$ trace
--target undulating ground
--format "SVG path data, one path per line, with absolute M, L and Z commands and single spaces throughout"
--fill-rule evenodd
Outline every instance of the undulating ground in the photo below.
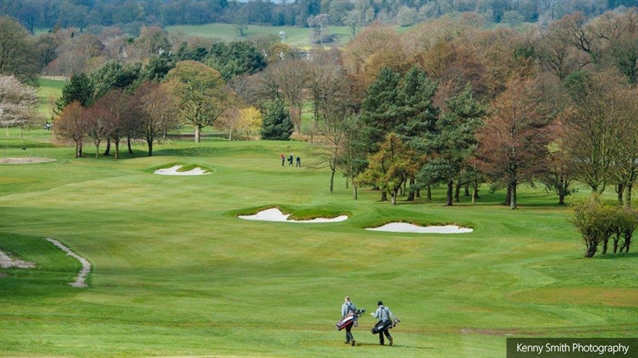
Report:
M 122 357 L 126 356 L 429 357 L 504 357 L 506 337 L 638 337 L 638 255 L 634 253 L 583 258 L 584 246 L 568 221 L 569 209 L 555 205 L 558 198 L 540 188 L 521 187 L 518 211 L 502 207 L 504 192 L 489 193 L 483 186 L 479 202 L 473 205 L 466 196 L 452 207 L 444 207 L 444 188 L 435 188 L 433 202 L 420 198 L 414 203 L 401 198 L 395 206 L 379 201 L 380 193 L 360 187 L 358 200 L 352 200 L 352 188 L 337 174 L 334 194 L 328 192 L 329 172 L 309 168 L 315 159 L 305 142 L 228 142 L 207 137 L 199 144 L 186 140 L 161 142 L 152 158 L 145 155 L 143 143 L 136 143 L 134 155 L 94 158 L 94 148 L 85 144 L 85 158 L 73 159 L 73 148 L 53 142 L 49 133 L 35 128 L 20 139 L 18 130 L 0 136 L 0 157 L 46 157 L 56 161 L 38 164 L 0 164 L 0 249 L 14 258 L 34 263 L 35 269 L 0 268 L 0 356 Z M 358 346 L 343 345 L 344 334 L 334 328 L 345 295 L 351 296 L 355 304 L 371 313 L 380 299 L 403 320 L 392 332 L 396 345 L 381 347 L 369 330 L 375 322 L 367 313 L 353 331 Z M 454 224 L 475 229 L 469 234 L 424 234 L 375 232 L 364 229 L 398 221 L 424 225 Z M 348 215 L 348 221 L 308 224 L 241 220 L 237 217 L 276 207 L 296 219 Z M 92 264 L 87 288 L 70 287 L 82 264 L 44 238 L 56 239 Z M 192 176 L 156 176 L 154 170 L 176 166 L 204 168 L 212 174 Z M 304 167 L 281 166 L 279 153 L 300 152 Z M 571 201 L 588 196 L 585 187 Z

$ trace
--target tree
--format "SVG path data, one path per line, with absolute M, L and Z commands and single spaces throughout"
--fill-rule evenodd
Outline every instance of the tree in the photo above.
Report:
M 87 107 L 91 105 L 94 98 L 95 87 L 89 77 L 83 73 L 72 76 L 69 82 L 65 84 L 62 90 L 62 95 L 56 102 L 57 112 L 59 113 L 68 105 L 74 102 L 78 102 L 82 106 Z
M 140 78 L 141 64 L 130 64 L 124 65 L 116 61 L 112 60 L 107 62 L 95 71 L 90 74 L 91 83 L 94 83 L 94 98 L 99 99 L 112 89 L 125 89 L 130 86 Z
M 619 140 L 625 130 L 620 112 L 628 110 L 619 106 L 619 79 L 606 73 L 592 74 L 585 72 L 577 72 L 568 77 L 565 85 L 571 97 L 573 104 L 565 116 L 564 121 L 566 128 L 565 147 L 579 180 L 590 186 L 592 193 L 602 193 L 611 179 L 611 169 L 619 151 L 620 145 Z
M 361 134 L 362 139 L 366 142 L 370 153 L 378 152 L 380 143 L 384 141 L 386 137 L 403 118 L 400 116 L 398 104 L 400 74 L 388 68 L 384 68 L 379 74 L 376 80 L 372 83 L 368 89 L 368 95 L 362 103 L 360 119 L 363 125 L 363 130 Z
M 95 158 L 99 158 L 100 148 L 100 144 L 105 140 L 110 137 L 115 128 L 116 123 L 111 115 L 111 113 L 108 109 L 109 104 L 102 101 L 98 101 L 92 106 L 86 109 L 85 114 L 85 126 L 87 134 L 92 140 L 96 148 Z
M 148 156 L 152 156 L 154 143 L 168 132 L 174 131 L 178 128 L 179 124 L 177 117 L 177 104 L 175 99 L 171 94 L 166 84 L 160 84 L 148 82 L 143 82 L 136 90 L 133 95 L 137 103 L 135 110 L 138 118 L 140 122 L 139 127 L 139 136 L 146 141 L 148 149 Z
M 0 16 L 0 75 L 13 75 L 21 81 L 29 83 L 33 85 L 37 85 L 37 77 L 41 69 L 38 56 L 38 51 L 34 40 L 26 29 L 17 22 L 7 16 Z
M 39 101 L 35 90 L 29 86 L 21 83 L 13 76 L 8 76 L 0 75 L 0 124 L 6 128 L 16 126 L 22 129 L 33 123 L 34 119 L 37 118 L 37 108 Z
M 517 209 L 517 186 L 522 183 L 531 181 L 539 177 L 546 167 L 545 163 L 547 155 L 549 140 L 547 129 L 549 123 L 547 110 L 543 105 L 542 94 L 538 91 L 537 84 L 531 80 L 514 79 L 508 82 L 505 92 L 498 96 L 492 103 L 492 112 L 485 120 L 485 124 L 477 131 L 479 168 L 491 177 L 493 181 L 506 184 L 511 191 L 510 209 Z
M 260 134 L 262 139 L 267 140 L 289 140 L 294 130 L 292 122 L 290 120 L 289 113 L 286 109 L 283 101 L 279 100 L 266 103 L 263 109 L 262 108 L 263 116 L 262 126 Z
M 477 101 L 473 97 L 471 86 L 469 82 L 464 91 L 456 96 L 447 100 L 445 110 L 436 122 L 435 129 L 425 134 L 425 146 L 429 149 L 428 153 L 431 158 L 421 169 L 420 176 L 428 178 L 427 182 L 432 183 L 441 181 L 447 185 L 447 198 L 446 205 L 451 206 L 453 201 L 453 195 L 454 183 L 462 184 L 462 174 L 467 171 L 471 171 L 470 161 L 474 157 L 477 145 L 476 134 L 477 129 L 481 126 L 486 112 L 485 108 Z
M 327 166 L 330 170 L 330 181 L 329 190 L 332 194 L 334 190 L 334 176 L 338 168 L 339 156 L 343 154 L 343 148 L 342 141 L 346 140 L 345 133 L 353 111 L 353 100 L 350 86 L 344 73 L 339 67 L 328 63 L 321 66 L 315 62 L 311 70 L 312 74 L 310 84 L 312 95 L 315 118 L 313 134 L 316 130 L 320 137 L 317 143 L 313 140 L 314 149 L 316 149 L 315 157 L 320 158 L 318 166 Z
M 301 119 L 302 109 L 305 101 L 304 90 L 309 79 L 309 69 L 306 61 L 299 59 L 290 59 L 286 58 L 267 67 L 262 76 L 262 80 L 271 93 L 270 100 L 282 99 L 287 105 L 289 109 L 290 118 L 297 133 L 301 133 Z
M 236 134 L 241 133 L 247 138 L 248 138 L 261 129 L 262 125 L 262 114 L 255 108 L 251 106 L 250 107 L 240 108 L 230 108 L 216 121 L 215 126 L 228 132 L 228 140 L 231 141 L 236 137 Z
M 84 138 L 87 132 L 86 109 L 79 102 L 75 101 L 66 106 L 54 121 L 53 129 L 56 136 L 60 138 L 73 141 L 75 145 L 75 157 L 78 158 L 82 157 L 82 147 Z
M 112 129 L 108 134 L 108 140 L 114 144 L 115 148 L 115 152 L 114 159 L 118 159 L 120 155 L 119 145 L 122 139 L 126 137 L 131 138 L 135 136 L 135 134 L 141 132 L 138 128 L 140 123 L 136 117 L 137 114 L 135 108 L 134 97 L 127 94 L 121 89 L 113 89 L 100 98 L 95 105 L 101 107 L 112 124 Z
M 209 66 L 219 71 L 223 79 L 227 81 L 236 76 L 244 74 L 253 74 L 266 68 L 267 63 L 264 57 L 252 43 L 244 41 L 238 41 L 229 43 L 221 42 L 215 43 L 211 48 L 209 55 L 205 62 Z
M 368 167 L 358 178 L 359 183 L 371 185 L 379 187 L 383 191 L 389 191 L 391 195 L 391 201 L 392 205 L 396 205 L 397 196 L 403 185 L 409 178 L 415 176 L 420 166 L 418 162 L 414 160 L 416 156 L 413 150 L 403 142 L 399 136 L 392 132 L 387 135 L 386 139 L 381 145 L 378 152 L 370 156 L 368 160 L 369 164 Z
M 612 164 L 612 180 L 618 185 L 619 191 L 619 201 L 623 201 L 622 195 L 624 190 L 624 206 L 630 209 L 632 200 L 632 189 L 638 177 L 638 87 L 632 87 L 624 86 L 616 92 L 607 95 L 613 96 L 612 115 L 618 118 L 620 129 L 617 140 L 616 154 Z
M 574 193 L 576 189 L 569 187 L 577 174 L 574 167 L 571 162 L 564 143 L 566 137 L 565 126 L 559 116 L 550 126 L 549 132 L 552 137 L 548 150 L 548 154 L 547 167 L 540 179 L 548 191 L 556 193 L 559 198 L 558 205 L 565 205 L 565 197 Z
M 201 63 L 193 61 L 182 61 L 177 64 L 175 68 L 170 71 L 167 76 L 173 93 L 178 99 L 179 107 L 179 116 L 182 121 L 195 127 L 195 142 L 200 143 L 201 129 L 207 126 L 211 126 L 217 119 L 230 105 L 230 90 L 228 89 L 219 72 Z

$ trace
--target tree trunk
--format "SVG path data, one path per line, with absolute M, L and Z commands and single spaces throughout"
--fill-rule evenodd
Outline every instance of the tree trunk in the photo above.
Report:
M 107 143 L 106 145 L 105 152 L 103 154 L 104 156 L 108 156 L 110 155 L 111 147 L 111 140 L 109 139 L 107 139 Z
M 345 186 L 346 189 L 350 188 L 349 187 L 349 178 L 346 177 Z
M 197 124 L 196 126 L 195 124 L 195 141 L 196 143 L 200 143 L 201 141 L 200 137 L 201 135 L 201 125 Z
M 511 205 L 511 198 L 512 196 L 511 185 L 508 184 L 507 189 L 506 197 L 504 203 L 502 204 L 508 206 Z
M 460 191 L 462 186 L 461 184 L 457 184 L 455 190 L 455 202 L 460 202 Z
M 479 181 L 475 180 L 473 182 L 472 188 L 473 186 L 472 195 L 472 199 L 471 199 L 473 204 L 475 204 L 478 197 L 478 182 Z
M 613 246 L 613 253 L 616 254 L 617 252 L 619 240 L 620 240 L 621 236 L 619 233 L 617 233 L 614 239 Z
M 464 196 L 467 197 L 471 197 L 470 191 L 469 190 L 469 186 L 470 188 L 469 182 L 467 183 L 465 183 L 464 188 Z
M 453 181 L 449 180 L 447 186 L 446 205 L 447 206 L 452 206 L 453 204 L 453 193 L 454 185 Z
M 564 200 L 565 198 L 565 194 L 562 192 L 560 192 L 559 195 L 559 201 L 558 205 L 564 206 L 565 204 Z
M 400 188 L 396 188 L 398 189 L 394 189 L 391 194 L 391 205 L 396 205 L 396 202 L 397 196 L 400 190 Z
M 628 184 L 626 190 L 625 207 L 629 209 L 631 208 L 632 194 L 632 184 Z
M 429 184 L 427 184 L 426 193 L 426 198 L 429 202 L 430 201 L 432 200 L 432 196 L 431 185 Z
M 383 201 L 387 201 L 387 192 L 386 190 L 382 190 L 381 193 L 381 199 L 382 203 Z
M 602 253 L 603 255 L 606 254 L 608 247 L 608 238 L 606 238 L 603 242 Z
M 511 189 L 511 192 L 510 209 L 515 210 L 513 209 L 517 209 L 517 197 L 516 199 L 517 182 L 515 181 L 510 185 Z
M 330 178 L 329 191 L 332 195 L 334 186 L 334 181 L 335 169 L 333 169 L 332 168 Z
M 99 152 L 100 144 L 98 144 L 100 143 L 96 144 L 96 153 L 95 158 L 98 159 L 99 157 Z
M 358 195 L 357 188 L 356 184 L 353 183 L 352 187 L 353 193 L 353 199 L 356 200 L 358 199 Z
M 129 154 L 133 154 L 131 142 L 131 138 L 129 137 L 127 137 L 127 145 Z
M 626 187 L 622 184 L 618 184 L 616 187 L 617 199 L 620 205 L 621 204 L 622 206 L 623 202 L 623 196 L 625 188 Z
M 413 178 L 410 178 L 410 185 L 408 193 L 407 201 L 414 201 L 415 199 L 415 191 L 414 187 L 415 181 Z
M 148 143 L 148 155 L 149 157 L 153 155 L 153 141 L 151 140 L 152 141 L 147 141 Z
M 114 140 L 115 150 L 115 157 L 113 158 L 118 159 L 119 157 L 119 140 L 115 141 Z

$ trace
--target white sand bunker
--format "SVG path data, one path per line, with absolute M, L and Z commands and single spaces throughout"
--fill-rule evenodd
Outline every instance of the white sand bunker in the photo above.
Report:
M 66 252 L 70 256 L 74 257 L 82 264 L 82 268 L 76 279 L 74 283 L 69 283 L 70 286 L 77 287 L 89 287 L 86 283 L 86 277 L 91 269 L 91 265 L 88 260 L 78 255 L 73 252 L 67 247 L 58 241 L 52 238 L 48 238 L 45 240 L 49 241 L 59 248 Z
M 10 256 L 1 250 L 0 251 L 0 268 L 11 268 L 13 267 L 22 269 L 35 268 L 35 263 L 20 260 L 11 258 Z
M 288 220 L 288 217 L 292 214 L 283 214 L 280 210 L 276 208 L 271 209 L 263 210 L 254 215 L 247 216 L 243 215 L 238 216 L 240 219 L 262 221 L 281 222 L 304 223 L 318 223 L 339 222 L 347 220 L 349 216 L 343 215 L 333 218 L 317 218 L 309 220 Z
M 55 159 L 39 157 L 19 157 L 21 158 L 15 157 L 17 158 L 0 158 L 0 164 L 31 164 L 42 163 L 51 162 L 55 161 Z
M 468 233 L 474 230 L 470 228 L 462 228 L 458 226 L 454 225 L 438 226 L 432 226 L 424 227 L 406 223 L 396 223 L 389 223 L 377 228 L 366 228 L 366 230 L 375 231 L 394 232 L 417 233 L 432 233 L 445 234 L 464 233 Z
M 210 172 L 208 172 L 200 168 L 195 168 L 191 170 L 187 171 L 181 171 L 183 172 L 177 171 L 183 166 L 181 165 L 177 165 L 170 168 L 163 169 L 159 169 L 154 172 L 155 174 L 164 175 L 199 175 L 210 174 Z

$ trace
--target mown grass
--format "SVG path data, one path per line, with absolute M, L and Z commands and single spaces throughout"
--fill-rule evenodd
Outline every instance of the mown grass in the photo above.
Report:
M 514 212 L 501 205 L 503 193 L 490 193 L 484 187 L 478 204 L 471 204 L 467 198 L 453 207 L 444 207 L 444 188 L 435 188 L 433 201 L 400 202 L 396 207 L 380 201 L 378 192 L 362 188 L 356 201 L 340 176 L 333 194 L 328 194 L 328 171 L 281 166 L 279 152 L 299 152 L 305 164 L 314 160 L 305 142 L 227 142 L 208 137 L 198 144 L 188 140 L 166 141 L 156 147 L 155 157 L 146 157 L 142 143 L 136 144 L 133 156 L 126 153 L 117 161 L 110 157 L 93 158 L 91 146 L 85 146 L 85 158 L 73 159 L 73 148 L 58 145 L 40 146 L 47 140 L 38 129 L 17 140 L 17 130 L 0 137 L 1 157 L 37 155 L 58 159 L 46 164 L 0 165 L 0 249 L 37 265 L 34 270 L 0 269 L 0 356 L 278 356 L 282 357 L 321 356 L 504 357 L 506 336 L 574 337 L 635 337 L 638 333 L 638 256 L 634 253 L 586 258 L 576 232 L 567 221 L 568 208 L 556 206 L 556 197 L 539 189 L 520 188 L 519 209 Z M 403 321 L 394 331 L 395 347 L 380 347 L 369 331 L 375 320 L 366 315 L 354 331 L 359 347 L 344 346 L 342 333 L 334 329 L 345 294 L 372 313 L 377 300 L 383 300 Z M 391 221 L 406 221 L 425 224 L 456 223 L 475 228 L 474 233 L 449 235 L 369 232 L 363 228 Z M 299 217 L 350 215 L 346 222 L 326 224 L 302 224 L 243 221 L 235 216 L 276 206 Z M 80 264 L 45 240 L 54 237 L 93 263 L 89 289 L 70 288 Z M 212 170 L 212 175 L 184 177 L 152 175 L 153 169 L 175 164 L 197 164 Z M 589 195 L 583 189 L 577 197 Z
M 65 84 L 65 81 L 60 79 L 47 78 L 42 77 L 38 79 L 39 86 L 38 93 L 40 104 L 38 110 L 39 113 L 45 116 L 46 120 L 50 120 L 54 114 L 51 102 L 55 103 L 55 102 L 62 94 L 62 90 Z

